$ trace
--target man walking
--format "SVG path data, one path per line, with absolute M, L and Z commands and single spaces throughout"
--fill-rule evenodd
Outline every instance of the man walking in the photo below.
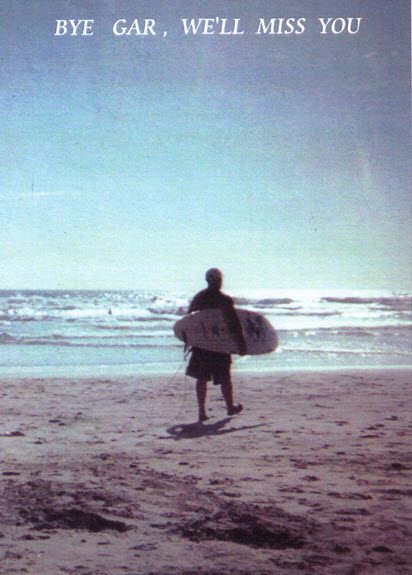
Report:
M 234 405 L 233 400 L 233 389 L 231 379 L 231 354 L 212 352 L 194 346 L 187 369 L 186 374 L 196 379 L 196 390 L 199 413 L 199 421 L 204 421 L 208 419 L 206 411 L 207 382 L 213 379 L 213 383 L 220 386 L 226 404 L 228 416 L 231 416 L 241 412 L 243 408 L 242 404 Z M 244 355 L 248 352 L 240 321 L 235 311 L 233 299 L 221 291 L 223 280 L 223 273 L 216 268 L 210 268 L 206 274 L 206 280 L 208 287 L 195 295 L 189 307 L 188 313 L 201 310 L 220 308 L 226 319 L 228 328 L 238 343 L 240 355 Z

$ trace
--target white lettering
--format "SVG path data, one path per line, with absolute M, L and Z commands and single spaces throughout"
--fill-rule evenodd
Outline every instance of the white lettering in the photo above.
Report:
M 299 29 L 294 32 L 297 34 L 302 34 L 305 30 L 305 25 L 306 19 L 304 18 L 299 18 L 297 21 L 297 25 Z
M 195 25 L 195 20 L 192 19 L 188 25 L 188 23 L 187 19 L 182 19 L 182 23 L 184 28 L 185 35 L 189 34 L 190 33 L 197 34 L 199 28 L 201 24 L 202 19 L 199 19 Z
M 56 23 L 57 23 L 56 26 L 55 36 L 64 35 L 67 33 L 67 21 L 65 20 L 57 20 Z
M 265 21 L 262 17 L 259 22 L 259 26 L 257 32 L 255 33 L 259 35 L 262 34 L 268 34 L 266 33 L 272 34 L 276 34 L 274 27 L 277 19 L 276 18 L 272 18 L 267 25 Z M 270 26 L 270 31 L 269 29 Z
M 195 35 L 199 33 L 203 35 L 211 35 L 215 34 L 224 35 L 243 35 L 245 30 L 240 30 L 240 19 L 238 18 L 233 19 L 233 23 L 228 23 L 228 19 L 216 17 L 217 18 L 207 18 L 191 19 L 190 21 L 186 19 L 181 19 L 183 26 L 185 35 L 191 34 Z
M 68 23 L 70 23 L 71 29 L 70 35 L 75 36 L 80 35 L 84 36 L 88 36 L 93 35 L 92 27 L 95 20 L 85 20 L 56 20 L 56 30 L 54 35 L 57 36 L 64 35 L 68 33 Z
M 335 18 L 337 19 L 328 18 L 327 20 L 324 18 L 319 18 L 322 27 L 321 34 L 327 34 L 328 32 L 327 27 L 331 24 L 329 29 L 334 35 L 340 34 L 346 30 L 350 34 L 355 34 L 359 32 L 360 27 L 360 23 L 363 18 Z
M 56 36 L 64 36 L 65 33 L 66 35 L 67 29 L 67 21 L 65 20 L 56 20 L 56 32 L 53 34 Z
M 328 25 L 332 20 L 332 18 L 328 18 L 327 22 L 326 23 L 324 18 L 319 18 L 320 24 L 321 22 L 322 29 L 321 34 L 325 34 L 327 33 L 327 29 L 326 31 Z
M 235 18 L 234 20 L 234 24 L 233 33 L 235 35 L 242 35 L 244 34 L 244 30 L 240 31 L 238 29 L 240 20 L 239 18 Z
M 351 34 L 355 34 L 359 32 L 360 27 L 360 23 L 362 19 L 363 18 L 348 18 L 348 32 Z M 357 21 L 357 25 L 356 30 L 353 30 L 352 28 L 352 24 L 355 19 Z
M 113 28 L 113 32 L 116 36 L 120 36 L 124 35 L 128 36 L 133 35 L 156 35 L 154 28 L 156 24 L 155 19 L 144 19 L 144 21 L 139 24 L 139 19 L 134 19 L 130 26 L 125 19 L 119 19 L 114 23 Z
M 286 35 L 294 33 L 297 34 L 302 34 L 305 30 L 305 18 L 299 18 L 296 22 L 296 18 L 288 18 L 286 21 L 285 18 L 272 18 L 266 22 L 264 18 L 260 18 L 258 28 L 255 34 L 259 35 L 264 34 L 275 35 L 280 34 L 284 34 Z
M 345 20 L 342 18 L 338 18 L 333 21 L 331 29 L 334 34 L 339 34 L 345 30 L 346 24 Z M 339 28 L 340 26 L 340 30 Z
M 214 22 L 214 19 L 210 19 L 210 18 L 208 19 L 204 19 L 205 24 L 203 34 L 214 34 L 213 26 Z
M 240 19 L 235 17 L 234 21 L 234 25 L 232 30 L 226 30 L 226 26 L 227 22 L 228 19 L 225 18 L 221 20 L 222 22 L 221 27 L 219 33 L 221 35 L 240 35 L 244 34 L 244 31 L 239 31 L 239 25 Z M 218 25 L 219 21 L 219 18 L 216 18 L 216 22 Z

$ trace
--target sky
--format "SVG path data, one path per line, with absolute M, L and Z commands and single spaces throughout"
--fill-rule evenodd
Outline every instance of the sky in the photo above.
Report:
M 0 212 L 0 289 L 189 289 L 200 284 L 208 267 L 220 267 L 229 289 L 381 289 L 401 291 L 411 290 L 410 99 L 410 2 L 405 0 L 395 2 L 351 1 L 193 0 L 189 1 L 79 0 L 1 1 L 0 106 L 1 111 Z M 58 20 L 94 20 L 87 34 L 55 34 Z M 215 18 L 211 34 L 184 34 L 182 19 Z M 143 33 L 145 19 L 155 21 L 152 34 L 115 34 L 112 27 L 119 19 L 128 31 L 136 18 Z M 256 34 L 260 19 L 276 18 L 272 34 Z M 349 18 L 360 24 L 357 33 L 348 33 Z M 319 18 L 331 19 L 324 35 Z

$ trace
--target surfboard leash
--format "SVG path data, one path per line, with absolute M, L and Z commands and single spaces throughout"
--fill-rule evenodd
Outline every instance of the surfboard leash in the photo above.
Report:
M 178 411 L 175 416 L 167 421 L 164 422 L 160 425 L 168 425 L 175 420 L 180 416 L 185 406 L 187 397 L 187 377 L 185 369 L 184 380 L 184 385 L 183 400 Z M 182 366 L 187 364 L 187 359 L 189 355 L 192 351 L 192 348 L 188 348 L 188 347 L 185 341 L 185 346 L 183 352 L 183 360 L 179 366 L 178 370 L 175 373 L 170 379 L 167 384 L 168 385 L 174 381 L 178 374 Z
M 152 422 L 147 424 L 142 430 L 143 431 L 147 430 L 153 427 L 162 427 L 167 426 L 181 415 L 185 405 L 187 397 L 187 377 L 185 373 L 184 378 L 184 386 L 183 399 L 179 408 L 176 414 L 171 418 L 166 420 L 159 423 Z M 176 370 L 172 376 L 158 389 L 156 394 L 159 399 L 176 379 L 183 366 L 186 365 L 187 356 L 189 352 L 187 352 Z

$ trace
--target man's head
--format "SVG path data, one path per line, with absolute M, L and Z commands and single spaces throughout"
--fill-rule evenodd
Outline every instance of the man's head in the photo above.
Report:
M 223 275 L 221 271 L 219 269 L 215 268 L 210 268 L 206 273 L 206 280 L 210 288 L 220 289 L 222 285 L 223 281 Z

